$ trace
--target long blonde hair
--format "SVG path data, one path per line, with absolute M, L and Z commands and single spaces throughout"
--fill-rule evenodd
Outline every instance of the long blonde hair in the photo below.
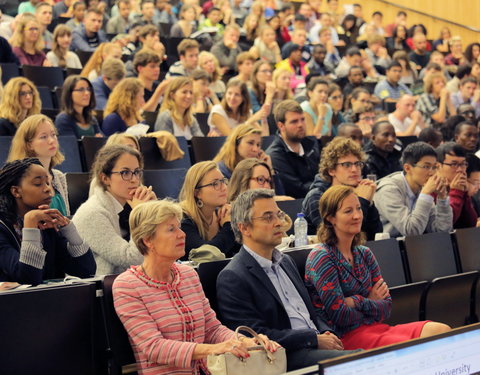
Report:
M 258 127 L 251 125 L 247 124 L 243 124 L 234 128 L 231 134 L 227 138 L 225 142 L 213 160 L 213 161 L 218 162 L 223 161 L 229 170 L 233 171 L 237 165 L 242 159 L 238 153 L 237 148 L 240 143 L 241 139 L 249 135 L 256 134 L 261 136 L 261 131 Z
M 33 15 L 32 17 L 28 16 L 23 16 L 18 22 L 14 33 L 10 41 L 11 46 L 14 47 L 24 48 L 25 38 L 24 34 L 26 27 L 28 23 L 33 22 L 37 24 L 40 31 L 41 27 L 39 22 Z M 38 53 L 42 52 L 42 51 L 45 46 L 45 44 L 41 33 L 39 32 L 38 38 L 34 46 L 35 51 Z
M 8 157 L 8 162 L 16 160 L 20 160 L 29 157 L 37 157 L 34 151 L 29 147 L 29 145 L 36 135 L 39 125 L 45 122 L 51 125 L 57 135 L 57 130 L 50 118 L 42 114 L 35 114 L 25 119 L 18 128 L 12 141 L 10 151 Z M 64 161 L 64 156 L 58 148 L 56 154 L 52 157 L 51 162 L 49 167 L 50 169 Z
M 52 51 L 58 59 L 58 66 L 64 68 L 66 67 L 66 61 L 68 49 L 64 49 L 59 46 L 57 39 L 66 35 L 71 36 L 72 32 L 70 28 L 64 24 L 60 24 L 56 26 L 53 34 Z
M 211 82 L 216 82 L 216 81 L 221 79 L 222 77 L 222 73 L 218 59 L 215 55 L 210 52 L 206 51 L 201 51 L 198 57 L 198 66 L 201 67 L 203 63 L 206 58 L 212 58 L 214 62 L 215 67 L 215 71 L 212 74 L 211 78 Z
M 204 161 L 195 164 L 188 170 L 181 190 L 179 196 L 180 205 L 185 213 L 190 216 L 197 226 L 201 237 L 204 239 L 208 239 L 208 232 L 209 224 L 197 203 L 198 199 L 196 197 L 197 188 L 206 174 L 215 169 L 217 169 L 217 164 L 213 161 Z
M 189 84 L 191 85 L 193 91 L 193 80 L 188 77 L 175 77 L 168 85 L 164 95 L 164 99 L 160 108 L 160 112 L 169 111 L 174 121 L 178 124 L 182 124 L 186 126 L 191 126 L 194 120 L 193 117 L 193 103 L 183 114 L 178 111 L 174 101 L 173 96 L 177 91 L 181 89 L 185 86 Z
M 85 65 L 80 75 L 83 77 L 88 78 L 89 74 L 93 70 L 100 74 L 102 65 L 105 59 L 105 56 L 108 56 L 112 51 L 114 49 L 121 48 L 117 44 L 108 42 L 104 42 L 106 43 L 101 43 L 95 51 L 91 56 L 88 61 Z
M 273 83 L 277 86 L 277 81 L 280 77 L 283 74 L 287 74 L 291 76 L 291 72 L 285 68 L 278 68 L 274 70 L 272 78 Z M 282 100 L 289 99 L 293 99 L 293 93 L 291 88 L 290 88 L 286 90 L 286 97 L 280 99 Z M 275 90 L 278 91 L 278 90 L 279 89 Z
M 40 113 L 41 107 L 41 101 L 35 85 L 29 80 L 23 77 L 17 77 L 9 80 L 5 87 L 2 101 L 0 105 L 0 118 L 5 118 L 7 119 L 18 127 L 20 122 L 24 119 L 22 117 L 23 109 L 20 103 L 20 92 L 23 85 L 28 85 L 33 93 L 33 100 L 32 107 L 26 112 L 26 117 Z
M 132 118 L 139 122 L 142 121 L 140 110 L 137 106 L 136 98 L 142 88 L 144 87 L 140 80 L 136 78 L 126 78 L 121 81 L 113 90 L 108 99 L 104 112 L 104 117 L 111 113 L 115 112 L 125 121 Z

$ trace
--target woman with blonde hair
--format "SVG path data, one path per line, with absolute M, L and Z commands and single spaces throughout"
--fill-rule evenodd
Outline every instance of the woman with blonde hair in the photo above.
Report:
M 42 114 L 35 114 L 24 120 L 20 125 L 12 141 L 10 151 L 8 157 L 8 161 L 20 160 L 29 157 L 34 157 L 39 159 L 42 165 L 52 178 L 52 186 L 55 193 L 49 206 L 58 210 L 64 216 L 70 216 L 70 211 L 67 184 L 65 174 L 53 168 L 64 161 L 64 155 L 61 153 L 57 137 L 57 131 L 51 119 Z
M 23 77 L 15 77 L 8 81 L 4 88 L 3 98 L 0 104 L 0 136 L 13 136 L 22 121 L 29 116 L 40 113 L 41 107 L 41 101 L 35 85 L 29 80 Z
M 260 26 L 260 23 L 259 18 L 256 14 L 252 13 L 250 13 L 245 19 L 243 25 L 242 31 L 242 35 L 245 35 L 245 37 L 250 46 L 253 44 L 258 35 L 258 30 Z
M 275 92 L 273 96 L 273 102 L 272 109 L 274 108 L 276 103 L 288 99 L 293 99 L 294 95 L 291 86 L 291 72 L 284 68 L 279 68 L 274 70 L 272 78 L 272 81 L 275 87 Z
M 120 46 L 115 43 L 105 42 L 107 43 L 101 43 L 92 55 L 84 67 L 80 75 L 92 81 L 101 75 L 101 68 L 104 61 L 109 58 L 116 58 L 121 59 L 122 55 L 122 51 Z
M 262 134 L 261 130 L 255 126 L 246 124 L 242 124 L 235 128 L 227 138 L 225 142 L 213 160 L 213 161 L 217 162 L 219 169 L 226 178 L 230 178 L 235 168 L 240 161 L 247 158 L 256 158 L 260 159 L 272 167 L 270 156 L 265 153 L 261 148 Z
M 216 247 L 228 257 L 232 256 L 239 250 L 240 246 L 236 241 L 231 226 L 231 206 L 227 204 L 228 180 L 222 174 L 214 161 L 205 161 L 194 164 L 187 172 L 184 183 L 179 196 L 180 204 L 185 214 L 180 228 L 186 233 L 185 256 L 180 259 L 186 260 L 191 250 L 207 244 Z
M 226 88 L 225 84 L 222 80 L 222 73 L 219 62 L 216 56 L 210 52 L 206 51 L 202 51 L 199 55 L 198 62 L 198 66 L 202 69 L 209 75 L 210 81 L 209 87 L 211 91 L 215 93 L 219 99 L 223 98 Z
M 10 41 L 13 53 L 17 56 L 21 65 L 46 66 L 51 66 L 50 62 L 46 59 L 46 55 L 43 51 L 45 44 L 41 32 L 42 28 L 39 22 L 36 18 L 28 16 L 23 16 L 16 24 L 16 29 Z
M 135 149 L 140 152 L 140 147 L 139 142 L 136 136 L 131 134 L 125 133 L 116 133 L 109 136 L 106 143 L 105 142 L 105 146 L 118 145 L 124 145 L 129 146 Z
M 282 60 L 281 51 L 279 46 L 276 40 L 276 35 L 274 29 L 268 25 L 264 25 L 260 30 L 257 38 L 255 38 L 254 45 L 249 52 L 253 54 L 256 59 L 260 59 L 266 61 L 271 64 L 274 65 L 278 63 Z
M 72 40 L 72 33 L 71 29 L 67 26 L 63 24 L 58 24 L 55 28 L 53 36 L 52 50 L 47 53 L 46 57 L 50 62 L 52 66 L 64 68 L 70 68 L 81 69 L 82 65 L 78 57 L 74 52 L 70 51 L 70 47 Z
M 155 131 L 162 130 L 168 131 L 176 136 L 182 136 L 189 140 L 194 136 L 204 136 L 197 121 L 193 114 L 193 79 L 186 77 L 175 77 L 169 84 L 166 90 L 162 104 L 160 109 L 160 113 L 155 123 Z
M 104 118 L 102 126 L 102 129 L 105 135 L 109 136 L 117 132 L 122 132 L 126 131 L 128 127 L 135 125 L 143 121 L 140 110 L 145 103 L 144 98 L 144 87 L 140 80 L 136 78 L 126 78 L 121 81 L 113 90 L 108 99 L 104 112 Z
M 246 84 L 238 79 L 232 78 L 228 83 L 226 93 L 220 104 L 213 106 L 207 121 L 210 128 L 210 136 L 228 136 L 236 126 L 242 123 L 251 124 L 255 125 L 258 121 L 262 121 L 262 125 L 257 127 L 262 131 L 262 135 L 269 135 L 268 125 L 266 121 L 270 108 L 264 105 L 264 110 L 259 111 L 253 115 L 250 106 L 250 96 Z

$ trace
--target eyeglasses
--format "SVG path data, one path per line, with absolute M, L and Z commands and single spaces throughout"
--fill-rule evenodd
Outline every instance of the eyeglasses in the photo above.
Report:
M 84 87 L 82 88 L 74 89 L 71 91 L 76 92 L 83 93 L 87 92 L 91 93 L 92 91 L 93 90 L 89 87 Z
M 286 213 L 282 211 L 278 211 L 277 213 L 269 212 L 264 214 L 264 215 L 258 217 L 254 217 L 250 220 L 260 220 L 270 224 L 271 223 L 273 222 L 275 218 L 276 218 L 281 221 L 284 221 L 286 216 Z
M 198 185 L 196 189 L 198 189 L 206 187 L 211 186 L 217 191 L 219 191 L 221 188 L 222 183 L 223 185 L 227 186 L 229 181 L 227 178 L 222 178 L 224 179 L 217 179 L 213 181 L 210 183 L 203 185 L 199 186 Z
M 427 171 L 436 171 L 438 169 L 437 165 L 418 165 L 416 164 L 412 166 L 415 167 L 417 167 L 423 169 Z
M 272 179 L 264 177 L 265 176 L 260 176 L 256 177 L 253 177 L 249 179 L 251 180 L 255 180 L 258 184 L 263 186 L 265 183 L 269 183 L 267 184 L 272 185 Z
M 262 73 L 271 74 L 274 72 L 271 70 L 267 69 L 265 70 L 260 70 L 257 72 Z
M 349 169 L 353 166 L 360 169 L 364 167 L 365 163 L 361 161 L 356 161 L 358 162 L 346 162 L 338 163 L 335 165 L 340 165 L 345 168 L 348 169 Z
M 23 97 L 28 95 L 29 96 L 33 96 L 33 91 L 20 91 L 19 94 L 20 97 Z
M 123 180 L 128 181 L 130 181 L 133 177 L 134 176 L 139 179 L 141 179 L 143 175 L 143 170 L 141 169 L 135 169 L 134 171 L 128 170 L 116 171 L 112 171 L 111 174 L 120 174 Z
M 330 96 L 330 100 L 343 100 L 343 95 L 338 95 L 336 96 Z
M 360 118 L 360 121 L 370 121 L 374 122 L 375 121 L 375 117 L 371 117 L 368 116 Z
M 442 163 L 440 164 L 446 165 L 455 169 L 462 168 L 467 168 L 468 166 L 468 162 L 463 162 L 461 163 Z
M 33 27 L 32 28 L 28 28 L 27 31 L 34 32 L 39 32 L 39 28 Z

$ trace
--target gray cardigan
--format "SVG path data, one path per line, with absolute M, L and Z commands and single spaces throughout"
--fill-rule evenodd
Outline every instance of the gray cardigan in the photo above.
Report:
M 448 232 L 452 230 L 453 215 L 448 198 L 444 200 L 437 199 L 436 205 L 432 197 L 420 198 L 416 197 L 412 208 L 410 206 L 409 201 L 407 184 L 402 172 L 395 172 L 379 180 L 378 187 L 374 197 L 374 202 L 379 212 L 383 226 L 385 232 L 389 232 L 391 237 L 419 235 L 427 232 Z
M 53 182 L 55 187 L 62 197 L 66 206 L 67 216 L 70 216 L 70 209 L 68 195 L 68 190 L 66 178 L 65 174 L 59 170 L 55 169 L 52 169 L 51 171 L 53 175 Z
M 181 136 L 175 134 L 174 129 L 174 123 L 173 119 L 169 110 L 167 110 L 160 113 L 159 114 L 156 120 L 154 130 L 157 131 L 164 130 L 169 132 L 177 136 Z M 193 121 L 190 127 L 190 129 L 192 136 L 196 136 L 203 137 L 204 135 L 200 128 L 196 118 L 193 116 Z
M 105 191 L 99 186 L 94 187 L 94 194 L 89 197 L 87 201 L 80 206 L 72 219 L 79 233 L 90 246 L 90 248 L 93 252 L 97 265 L 96 275 L 100 275 L 120 273 L 124 271 L 132 265 L 138 265 L 142 263 L 143 257 L 135 245 L 131 240 L 128 242 L 122 238 L 118 215 L 121 211 L 120 204 L 112 195 Z

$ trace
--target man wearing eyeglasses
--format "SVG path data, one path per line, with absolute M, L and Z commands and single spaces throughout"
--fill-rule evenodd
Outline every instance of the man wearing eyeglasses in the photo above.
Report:
M 473 205 L 471 197 L 468 192 L 469 188 L 467 178 L 467 170 L 468 164 L 465 151 L 459 144 L 452 142 L 447 142 L 437 148 L 437 152 L 439 165 L 439 175 L 446 179 L 449 189 L 448 193 L 449 201 L 453 214 L 453 227 L 456 229 L 462 228 L 475 227 L 477 222 L 478 217 Z
M 306 288 L 294 262 L 289 256 L 274 248 L 281 243 L 283 232 L 282 228 L 285 215 L 275 203 L 273 190 L 261 189 L 253 189 L 240 194 L 234 202 L 232 208 L 232 227 L 237 241 L 243 245 L 239 252 L 220 273 L 217 280 L 217 298 L 220 317 L 223 323 L 232 328 L 242 325 L 246 325 L 276 341 L 286 349 L 288 371 L 315 364 L 320 360 L 348 354 L 352 351 L 344 351 L 342 343 L 328 325 L 316 314 Z
M 389 232 L 391 237 L 410 236 L 433 232 L 449 232 L 452 228 L 452 210 L 449 203 L 446 179 L 438 174 L 437 155 L 434 148 L 425 142 L 414 142 L 405 148 L 402 157 L 403 172 L 395 172 L 381 179 L 374 197 L 374 202 L 380 214 L 384 232 Z
M 311 187 L 302 204 L 302 210 L 309 225 L 308 230 L 309 234 L 315 234 L 322 220 L 319 209 L 319 200 L 327 189 L 334 185 L 343 185 L 353 187 L 360 201 L 363 214 L 362 231 L 365 232 L 368 240 L 374 240 L 375 234 L 383 231 L 378 211 L 372 202 L 376 187 L 375 182 L 367 179 L 362 179 L 362 170 L 365 165 L 364 161 L 366 157 L 358 143 L 349 138 L 343 137 L 336 137 L 323 149 L 318 173 Z

